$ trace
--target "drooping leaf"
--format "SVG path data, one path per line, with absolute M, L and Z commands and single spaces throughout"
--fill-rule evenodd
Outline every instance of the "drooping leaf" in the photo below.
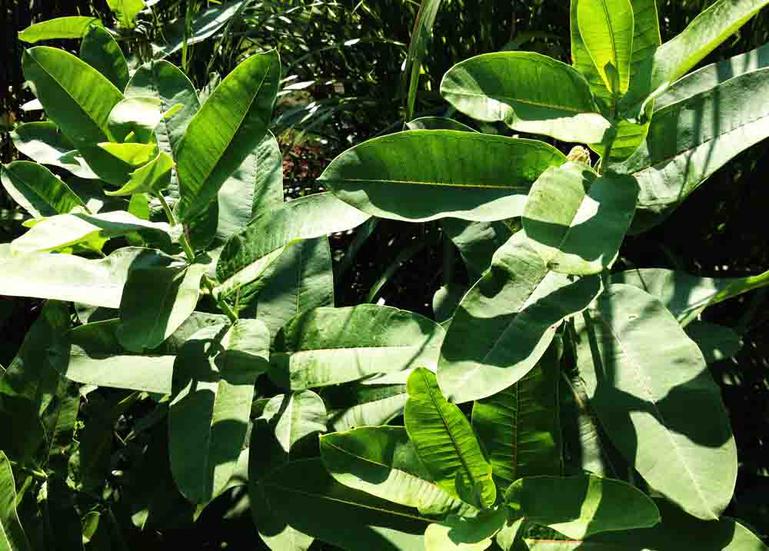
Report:
M 181 196 L 177 207 L 180 218 L 186 221 L 201 213 L 217 193 L 224 182 L 230 175 L 256 147 L 266 133 L 277 91 L 280 74 L 280 61 L 275 50 L 251 56 L 235 68 L 219 85 L 191 120 L 177 151 L 177 164 Z
M 20 521 L 16 509 L 16 494 L 15 483 L 10 463 L 5 453 L 0 449 L 0 547 L 9 551 L 29 551 L 31 547 Z
M 513 230 L 504 222 L 469 222 L 457 219 L 446 218 L 442 220 L 441 225 L 444 231 L 457 248 L 472 278 L 477 279 L 490 267 L 494 253 L 512 236 Z
M 66 254 L 31 253 L 27 254 L 12 254 L 9 244 L 0 245 L 0 295 L 30 297 L 77 302 L 82 304 L 118 309 L 130 266 L 156 254 L 152 250 L 136 247 L 129 247 L 118 249 L 105 258 L 93 260 Z
M 505 486 L 524 476 L 561 474 L 561 435 L 558 393 L 559 357 L 556 347 L 551 347 L 536 366 L 518 382 L 507 389 L 474 404 L 472 412 L 472 425 L 488 456 L 494 476 Z
M 277 395 L 270 399 L 265 406 L 261 416 L 274 424 L 275 436 L 277 441 L 287 455 L 290 451 L 292 446 L 301 439 L 311 434 L 326 431 L 326 411 L 324 403 L 320 396 L 309 390 L 305 390 L 285 395 Z
M 150 142 L 156 128 L 165 115 L 162 111 L 162 101 L 154 95 L 148 96 L 134 96 L 126 97 L 115 105 L 111 111 L 108 120 L 108 126 L 114 138 L 119 141 L 125 140 L 130 136 L 133 141 L 141 142 L 141 144 L 128 143 L 124 144 L 114 144 L 114 146 L 136 146 Z M 168 116 L 174 116 L 171 112 Z
M 201 279 L 206 270 L 205 264 L 194 264 L 187 266 L 172 257 L 156 251 L 154 255 L 145 257 L 141 264 L 135 263 L 130 268 L 120 304 L 120 326 L 117 333 L 120 343 L 128 350 L 138 352 L 156 347 L 172 334 L 194 311 L 198 301 Z
M 701 321 L 695 321 L 685 327 L 686 334 L 695 342 L 702 353 L 705 360 L 708 365 L 731 358 L 737 354 L 742 347 L 742 341 L 740 337 L 733 329 L 718 324 Z
M 81 178 L 88 179 L 98 179 L 97 175 L 93 172 L 81 155 L 76 151 L 74 145 L 64 137 L 55 124 L 49 121 L 41 121 L 20 124 L 12 131 L 10 135 L 17 150 L 38 163 L 60 167 Z
M 477 56 L 461 62 L 453 67 L 445 74 L 441 84 L 441 95 L 458 110 L 477 120 L 488 122 L 500 121 L 517 131 L 546 135 L 568 142 L 600 143 L 611 124 L 598 111 L 587 82 L 581 74 L 566 64 L 544 55 L 531 52 L 497 52 Z
M 128 65 L 120 47 L 110 32 L 100 26 L 92 26 L 83 38 L 80 49 L 80 58 L 105 76 L 120 90 L 124 90 L 129 80 Z
M 383 551 L 423 551 L 422 535 L 428 521 L 413 509 L 401 506 L 346 487 L 333 480 L 319 459 L 309 459 L 289 463 L 269 473 L 263 483 L 265 496 L 273 511 L 296 529 L 348 551 L 357 551 L 363 548 L 375 549 Z M 307 511 L 315 511 L 308 516 Z
M 111 238 L 144 232 L 156 235 L 169 242 L 174 229 L 164 222 L 150 222 L 136 217 L 125 211 L 112 211 L 101 214 L 84 214 L 80 213 L 60 214 L 36 220 L 28 231 L 11 242 L 10 249 L 13 254 L 58 251 L 81 247 L 91 250 L 99 251 L 105 242 Z
M 576 163 L 568 163 L 560 167 L 548 169 L 532 186 L 523 216 L 523 226 L 530 241 L 551 270 L 564 274 L 587 275 L 598 273 L 610 267 L 616 258 L 619 248 L 632 220 L 636 205 L 638 186 L 632 177 L 615 175 L 597 176 L 589 167 Z
M 241 320 L 227 329 L 222 326 L 214 326 L 203 329 L 193 335 L 181 350 L 174 368 L 174 390 L 169 412 L 169 448 L 172 474 L 181 492 L 194 503 L 207 503 L 223 489 L 233 473 L 245 441 L 256 377 L 266 370 L 269 347 L 269 335 L 263 324 L 256 320 Z
M 84 207 L 80 198 L 61 180 L 40 164 L 27 161 L 15 161 L 0 168 L 0 180 L 7 193 L 32 216 L 37 218 L 67 213 L 76 207 Z
M 596 69 L 606 87 L 615 97 L 619 97 L 629 89 L 634 32 L 634 20 L 633 7 L 630 0 L 578 0 L 576 10 L 578 30 L 585 48 L 592 59 Z
M 303 197 L 284 204 L 279 208 L 264 212 L 250 223 L 243 232 L 232 237 L 226 244 L 217 264 L 217 275 L 221 282 L 247 268 L 270 253 L 297 239 L 310 239 L 355 228 L 367 220 L 369 216 L 339 200 L 329 193 L 321 193 Z
M 288 322 L 275 339 L 275 350 L 270 358 L 277 378 L 288 387 L 295 390 L 325 386 L 354 381 L 384 373 L 398 373 L 417 366 L 435 367 L 443 332 L 439 325 L 420 315 L 390 307 L 370 304 L 362 304 L 354 307 L 334 308 L 321 307 L 302 313 Z
M 33 85 L 36 95 L 42 104 L 49 119 L 53 121 L 73 144 L 84 153 L 83 147 L 93 146 L 110 138 L 107 123 L 110 111 L 122 98 L 121 92 L 105 77 L 94 68 L 66 51 L 50 47 L 38 46 L 25 51 L 22 60 L 22 65 L 25 77 Z
M 473 509 L 434 484 L 430 475 L 421 462 L 404 428 L 393 426 L 363 427 L 346 432 L 332 433 L 321 437 L 320 451 L 325 466 L 337 482 L 349 487 L 401 505 L 417 508 L 421 513 L 438 515 L 450 512 L 469 512 Z
M 624 163 L 615 168 L 620 171 L 632 174 L 638 181 L 640 188 L 638 207 L 648 215 L 641 228 L 660 222 L 661 216 L 679 204 L 719 168 L 739 153 L 769 136 L 769 107 L 760 100 L 769 90 L 769 69 L 765 68 L 743 74 L 698 94 L 668 105 L 654 114 L 645 143 Z
M 704 520 L 717 519 L 730 500 L 734 489 L 737 467 L 736 448 L 719 390 L 711 378 L 700 350 L 686 335 L 675 319 L 660 302 L 640 289 L 628 285 L 612 284 L 586 315 L 584 323 L 579 323 L 578 364 L 590 401 L 613 444 L 651 486 L 693 515 Z M 659 449 L 668 449 L 665 462 L 659 462 Z
M 542 142 L 451 130 L 413 130 L 375 138 L 347 150 L 331 162 L 319 180 L 339 198 L 374 216 L 398 220 L 425 221 L 448 217 L 477 221 L 496 221 L 520 215 L 531 183 L 548 167 L 562 164 L 566 158 L 553 147 Z
M 658 268 L 648 268 L 630 270 L 613 274 L 612 282 L 632 285 L 643 290 L 657 299 L 671 312 L 682 325 L 686 325 L 708 307 L 750 291 L 769 285 L 769 272 L 746 277 L 726 278 L 699 277 L 684 272 Z
M 580 539 L 603 532 L 627 530 L 654 526 L 660 519 L 659 511 L 653 501 L 639 490 L 622 481 L 598 477 L 590 473 L 568 477 L 535 476 L 519 479 L 510 486 L 505 496 L 506 503 L 515 517 L 521 516 L 533 523 L 550 527 L 571 538 Z
M 495 253 L 491 267 L 463 298 L 447 330 L 447 335 L 442 347 L 438 371 L 438 378 L 442 391 L 453 401 L 458 403 L 485 398 L 505 389 L 518 381 L 530 371 L 545 352 L 562 320 L 585 309 L 601 289 L 600 277 L 596 276 L 572 280 L 566 276 L 550 271 L 540 256 L 520 233 L 515 235 Z
M 136 25 L 134 21 L 139 12 L 145 8 L 145 4 L 144 0 L 107 0 L 107 4 L 114 14 L 120 25 L 128 29 L 132 28 Z
M 50 19 L 30 25 L 18 33 L 18 39 L 24 42 L 33 43 L 49 40 L 68 39 L 79 39 L 90 29 L 94 27 L 101 27 L 101 22 L 98 18 L 86 16 L 67 16 Z
M 407 388 L 409 397 L 405 407 L 404 417 L 406 429 L 417 453 L 435 484 L 451 495 L 475 506 L 485 508 L 491 507 L 496 502 L 496 488 L 492 476 L 492 467 L 486 460 L 476 437 L 468 420 L 457 406 L 448 402 L 441 393 L 434 374 L 427 369 L 418 368 L 409 376 Z

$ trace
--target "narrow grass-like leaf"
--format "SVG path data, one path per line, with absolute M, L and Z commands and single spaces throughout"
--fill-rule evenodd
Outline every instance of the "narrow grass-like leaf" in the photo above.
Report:
M 17 497 L 14 478 L 10 462 L 4 452 L 0 450 L 0 548 L 9 551 L 29 551 L 31 547 L 20 521 L 16 509 L 16 501 Z

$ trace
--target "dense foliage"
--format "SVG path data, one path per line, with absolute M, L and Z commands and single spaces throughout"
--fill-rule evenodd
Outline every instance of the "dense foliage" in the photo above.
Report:
M 195 547 L 393 549 L 763 549 L 762 500 L 743 519 L 734 498 L 740 458 L 747 481 L 764 474 L 738 449 L 715 367 L 737 354 L 769 277 L 757 269 L 742 277 L 704 277 L 624 252 L 648 243 L 680 216 L 690 195 L 747 149 L 769 137 L 766 46 L 708 65 L 701 62 L 762 9 L 764 0 L 717 0 L 664 43 L 655 0 L 573 0 L 563 13 L 570 26 L 570 49 L 547 30 L 517 32 L 524 16 L 434 0 L 419 4 L 411 37 L 389 39 L 382 18 L 394 17 L 389 1 L 347 9 L 337 4 L 231 2 L 198 10 L 195 3 L 110 0 L 93 13 L 45 19 L 21 30 L 21 72 L 34 97 L 20 108 L 28 122 L 8 122 L 16 159 L 2 166 L 0 182 L 14 205 L 3 211 L 9 237 L 0 247 L 0 296 L 30 297 L 34 321 L 0 368 L 0 550 L 130 548 L 187 539 Z M 714 307 L 757 296 L 734 329 L 707 320 Z M 441 268 L 398 284 L 393 275 L 421 259 Z M 528 22 L 560 16 L 539 3 L 527 11 Z M 395 254 L 388 264 L 365 256 L 384 242 Z M 441 10 L 458 16 L 458 27 L 441 34 Z M 334 151 L 338 154 L 319 175 L 313 160 Z M 506 14 L 515 23 L 501 34 L 493 19 Z

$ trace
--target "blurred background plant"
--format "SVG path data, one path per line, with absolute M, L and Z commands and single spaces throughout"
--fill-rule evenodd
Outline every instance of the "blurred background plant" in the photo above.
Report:
M 112 29 L 133 66 L 154 57 L 168 57 L 183 67 L 204 96 L 244 58 L 254 52 L 277 47 L 284 67 L 283 84 L 272 128 L 282 147 L 287 196 L 296 197 L 319 190 L 315 179 L 337 152 L 373 136 L 401 129 L 408 118 L 452 114 L 437 92 L 442 74 L 458 61 L 488 51 L 526 49 L 569 60 L 569 3 L 563 0 L 377 0 L 243 0 L 224 2 L 201 0 L 146 0 L 134 20 L 112 7 L 132 4 L 115 0 L 0 0 L 0 158 L 5 164 L 17 157 L 8 135 L 16 122 L 35 120 L 41 116 L 22 77 L 20 62 L 23 47 L 16 32 L 35 22 L 66 15 L 94 15 Z M 769 168 L 769 143 L 752 148 L 715 175 L 680 208 L 679 215 L 650 232 L 628 240 L 621 254 L 621 267 L 646 266 L 674 267 L 697 275 L 733 277 L 769 270 L 769 229 L 762 218 L 769 207 L 769 190 L 764 181 Z M 467 275 L 454 273 L 456 252 L 437 223 L 418 226 L 382 221 L 367 223 L 354 234 L 333 237 L 338 306 L 375 300 L 432 315 L 432 296 L 442 284 Z M 712 309 L 707 318 L 735 329 L 744 345 L 735 357 L 712 366 L 722 386 L 740 452 L 741 468 L 736 497 L 730 510 L 763 534 L 769 534 L 769 424 L 769 311 L 764 290 Z M 187 543 L 194 548 L 253 548 L 258 540 L 249 519 L 237 510 L 237 495 L 231 501 L 210 506 L 191 530 L 186 524 L 153 533 L 142 545 Z M 0 298 L 0 365 L 7 365 L 40 308 L 36 301 Z M 682 30 L 710 0 L 658 0 L 663 40 Z M 769 18 L 759 15 L 709 57 L 709 63 L 769 42 Z M 0 190 L 0 243 L 18 234 L 22 215 Z M 501 127 L 487 126 L 482 132 L 508 132 Z

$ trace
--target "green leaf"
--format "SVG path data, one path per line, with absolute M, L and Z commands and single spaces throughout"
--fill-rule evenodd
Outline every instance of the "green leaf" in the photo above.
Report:
M 8 194 L 33 217 L 37 218 L 67 213 L 76 207 L 84 207 L 82 201 L 66 184 L 47 169 L 39 164 L 27 161 L 15 161 L 0 168 L 0 181 Z
M 18 39 L 27 43 L 35 43 L 40 41 L 64 39 L 79 39 L 90 29 L 97 26 L 101 27 L 102 23 L 98 18 L 85 16 L 68 16 L 51 19 L 33 24 L 24 29 L 18 33 Z
M 127 97 L 114 106 L 109 115 L 108 125 L 112 134 L 116 140 L 121 141 L 125 140 L 131 135 L 132 140 L 147 143 L 151 141 L 155 129 L 165 115 L 161 110 L 162 103 L 160 99 L 151 94 L 150 96 L 135 96 Z M 137 146 L 142 144 L 112 144 L 116 146 Z
M 4 452 L 0 450 L 0 548 L 9 551 L 29 551 L 31 547 L 23 529 L 16 510 L 16 498 L 15 483 L 10 463 Z
M 181 219 L 187 221 L 203 211 L 229 176 L 257 146 L 267 132 L 277 91 L 280 74 L 280 63 L 275 50 L 251 56 L 235 68 L 217 87 L 205 103 L 191 120 L 177 151 L 177 164 L 181 195 L 177 208 Z M 211 127 L 219 128 L 218 132 L 210 132 Z
M 326 237 L 314 239 L 300 241 L 285 248 L 254 285 L 238 289 L 236 297 L 243 305 L 241 311 L 245 317 L 255 317 L 263 321 L 270 331 L 270 335 L 276 335 L 285 324 L 299 313 L 323 306 L 334 306 L 334 285 L 330 245 Z M 251 292 L 256 293 L 255 298 L 250 297 Z
M 525 236 L 520 233 L 515 235 L 495 253 L 491 267 L 463 298 L 447 330 L 438 367 L 438 378 L 442 391 L 453 401 L 459 403 L 485 398 L 505 389 L 518 381 L 532 369 L 543 355 L 551 341 L 559 324 L 567 317 L 584 310 L 601 290 L 600 277 L 594 276 L 573 280 L 564 275 L 550 271 L 539 255 L 526 240 Z
M 559 368 L 559 356 L 555 347 L 551 347 L 536 366 L 516 384 L 488 398 L 474 403 L 472 413 L 472 425 L 487 454 L 494 475 L 504 488 L 522 476 L 561 474 L 561 435 L 558 394 Z
M 638 194 L 638 185 L 632 177 L 608 174 L 599 177 L 587 166 L 577 163 L 568 163 L 560 167 L 548 169 L 532 186 L 523 216 L 523 227 L 532 244 L 551 270 L 564 274 L 587 275 L 599 273 L 612 265 L 617 256 L 619 248 L 633 218 Z
M 702 353 L 705 360 L 708 365 L 734 357 L 740 350 L 743 344 L 739 335 L 731 328 L 716 324 L 702 321 L 695 321 L 685 327 L 686 335 L 695 342 Z
M 648 71 L 648 67 L 655 52 L 661 41 L 657 9 L 655 0 L 631 0 L 634 24 L 630 72 L 630 83 L 632 88 L 644 78 L 644 71 Z M 572 0 L 570 8 L 572 59 L 574 67 L 583 74 L 590 84 L 592 90 L 606 112 L 612 107 L 613 101 L 611 92 L 605 86 L 601 75 L 585 45 L 580 34 L 577 11 L 580 0 Z M 620 126 L 616 140 L 623 140 L 623 132 Z
M 645 292 L 629 285 L 612 284 L 586 316 L 586 322 L 578 324 L 578 366 L 591 403 L 613 444 L 651 486 L 691 514 L 704 520 L 717 519 L 732 497 L 737 471 L 736 448 L 719 390 L 711 378 L 701 352 L 661 303 Z M 659 460 L 659 449 L 667 450 L 664 463 Z
M 392 134 L 373 139 L 349 149 L 333 160 L 318 180 L 341 199 L 371 215 L 395 220 L 426 221 L 447 217 L 478 221 L 492 221 L 510 218 L 521 214 L 530 185 L 546 168 L 562 164 L 566 159 L 559 151 L 542 142 L 474 133 L 445 130 L 415 130 Z
M 282 157 L 278 143 L 274 136 L 268 131 L 252 153 L 248 155 L 242 163 L 223 184 L 218 193 L 217 204 L 218 211 L 217 238 L 224 240 L 244 230 L 249 222 L 257 215 L 281 207 L 283 202 L 283 190 Z
M 658 268 L 630 270 L 612 275 L 612 282 L 628 284 L 642 289 L 660 301 L 677 319 L 683 325 L 694 319 L 708 307 L 750 291 L 769 285 L 769 271 L 753 276 L 734 278 L 714 278 L 693 276 L 684 272 Z
M 769 3 L 769 0 L 718 0 L 703 11 L 678 35 L 658 48 L 654 54 L 651 86 L 648 91 L 653 91 L 680 78 L 720 44 Z
M 128 65 L 120 47 L 110 32 L 100 26 L 92 26 L 83 38 L 80 49 L 80 58 L 93 67 L 106 77 L 120 90 L 124 90 L 129 80 L 129 74 Z
M 329 423 L 335 431 L 341 432 L 359 427 L 385 425 L 394 418 L 402 414 L 407 398 L 405 385 L 394 384 L 390 385 L 372 385 L 364 383 L 358 384 L 348 384 L 335 388 L 329 388 L 324 394 L 324 398 L 329 408 Z
M 441 225 L 446 234 L 457 248 L 472 278 L 477 280 L 490 266 L 494 254 L 512 235 L 512 229 L 504 222 L 469 222 L 457 219 L 446 218 L 442 220 Z
M 145 8 L 145 4 L 144 0 L 107 0 L 107 5 L 113 12 L 117 20 L 121 26 L 131 30 L 135 25 L 134 21 L 139 12 L 140 12 Z
M 287 395 L 278 395 L 271 398 L 266 404 L 262 413 L 263 418 L 274 423 L 275 436 L 283 451 L 288 454 L 294 444 L 303 438 L 314 433 L 326 431 L 326 410 L 323 400 L 315 393 L 309 390 L 305 390 Z
M 492 468 L 485 458 L 470 423 L 458 407 L 448 402 L 441 393 L 434 374 L 427 369 L 417 368 L 408 379 L 408 398 L 404 413 L 405 425 L 410 439 L 435 484 L 450 494 L 476 506 L 486 508 L 493 506 L 496 500 L 496 489 L 492 476 Z
M 638 207 L 651 217 L 645 222 L 648 227 L 660 221 L 661 215 L 673 209 L 718 169 L 741 152 L 769 136 L 769 106 L 760 100 L 769 90 L 769 67 L 744 74 L 698 94 L 668 105 L 654 114 L 645 143 L 624 163 L 615 167 L 618 171 L 630 173 L 638 180 L 640 191 Z
M 10 135 L 17 150 L 38 163 L 60 167 L 81 178 L 88 179 L 98 179 L 97 175 L 93 172 L 81 155 L 76 151 L 74 145 L 62 135 L 56 125 L 48 121 L 22 123 L 14 128 Z
M 634 20 L 633 7 L 630 0 L 578 0 L 576 11 L 578 29 L 585 48 L 589 54 L 606 88 L 616 98 L 627 92 L 630 82 L 630 67 L 633 48 L 634 28 Z
M 417 314 L 395 308 L 370 304 L 362 304 L 354 307 L 335 308 L 321 307 L 301 314 L 289 321 L 276 337 L 271 361 L 277 378 L 293 390 L 326 386 L 354 381 L 384 373 L 399 373 L 417 366 L 436 366 L 438 351 L 444 334 L 442 328 L 434 322 Z
M 172 473 L 181 492 L 193 503 L 207 503 L 224 488 L 234 471 L 246 438 L 256 378 L 266 370 L 269 347 L 269 335 L 263 324 L 256 320 L 241 320 L 225 330 L 225 326 L 207 327 L 196 333 L 182 347 L 174 367 L 173 394 L 169 412 L 169 449 Z
M 157 148 L 155 144 L 133 143 L 120 143 L 104 142 L 98 144 L 98 147 L 114 158 L 132 167 L 138 167 L 147 163 L 155 157 L 157 153 Z
M 0 280 L 0 295 L 42 298 L 76 302 L 89 305 L 115 309 L 119 307 L 129 268 L 134 262 L 141 263 L 142 259 L 157 254 L 149 249 L 130 247 L 118 249 L 103 259 L 91 260 L 76 256 L 65 254 L 31 253 L 27 254 L 12 254 L 8 244 L 2 244 L 0 248 L 0 273 L 4 274 Z
M 437 515 L 452 512 L 472 513 L 473 509 L 434 484 L 430 475 L 421 462 L 404 427 L 379 426 L 358 428 L 351 431 L 325 435 L 320 438 L 320 452 L 325 466 L 337 482 L 349 487 L 401 505 L 417 508 L 423 514 Z
M 113 211 L 100 214 L 60 214 L 36 220 L 27 232 L 11 242 L 10 249 L 13 254 L 59 251 L 82 247 L 91 250 L 100 251 L 104 243 L 111 238 L 128 235 L 139 232 L 159 234 L 168 241 L 171 236 L 172 228 L 166 223 L 145 221 L 124 211 Z
M 441 85 L 441 95 L 459 111 L 477 120 L 488 122 L 500 121 L 517 131 L 550 136 L 566 142 L 600 143 L 611 124 L 599 113 L 587 82 L 581 74 L 566 64 L 544 55 L 531 52 L 497 52 L 474 57 L 456 64 L 444 75 Z
M 134 263 L 129 270 L 120 305 L 120 326 L 117 333 L 120 343 L 128 350 L 139 352 L 156 347 L 172 334 L 194 311 L 199 297 L 201 279 L 208 268 L 203 264 L 194 264 L 187 266 L 176 259 L 156 251 L 154 255 L 144 257 L 142 263 Z
M 435 116 L 424 116 L 412 120 L 406 123 L 406 128 L 409 130 L 451 130 L 475 132 L 473 128 L 451 118 Z
M 639 490 L 624 482 L 600 477 L 589 474 L 567 477 L 536 476 L 519 479 L 510 486 L 505 496 L 506 502 L 513 515 L 520 516 L 533 523 L 553 528 L 570 538 L 581 539 L 601 532 L 626 530 L 654 526 L 660 519 L 659 511 L 653 501 Z
M 433 32 L 433 28 L 442 0 L 423 0 L 419 5 L 419 9 L 416 16 L 405 62 L 403 67 L 404 77 L 408 84 L 406 95 L 406 119 L 413 117 L 420 76 L 422 71 L 422 60 L 428 52 L 429 45 Z
M 363 548 L 385 551 L 423 551 L 422 536 L 428 520 L 412 510 L 346 487 L 334 481 L 326 471 L 319 459 L 309 459 L 290 463 L 271 472 L 264 480 L 264 492 L 273 512 L 281 517 L 293 527 L 326 542 L 349 551 L 358 551 Z M 315 514 L 306 514 L 311 510 Z
M 129 179 L 120 189 L 113 191 L 105 191 L 106 195 L 111 196 L 122 196 L 143 193 L 153 194 L 167 187 L 170 183 L 172 171 L 174 165 L 172 157 L 164 151 L 160 151 L 156 157 L 144 165 L 131 172 Z
M 339 200 L 329 193 L 321 193 L 303 197 L 286 203 L 279 208 L 264 212 L 249 223 L 244 231 L 228 240 L 217 263 L 217 275 L 220 281 L 224 281 L 241 271 L 247 269 L 253 264 L 274 251 L 298 239 L 310 239 L 354 228 L 366 221 L 369 216 Z
M 129 98 L 140 97 L 144 98 L 151 97 L 155 98 L 160 102 L 159 106 L 161 113 L 168 113 L 175 105 L 181 105 L 181 109 L 171 116 L 162 118 L 155 130 L 155 134 L 160 150 L 172 155 L 176 159 L 179 145 L 188 125 L 199 108 L 199 101 L 194 87 L 182 71 L 172 64 L 162 60 L 156 60 L 140 66 L 132 76 L 125 90 L 125 96 Z
M 185 44 L 189 46 L 202 42 L 212 36 L 218 31 L 231 19 L 237 15 L 246 4 L 246 0 L 240 0 L 212 6 L 195 17 L 188 32 L 184 30 L 187 22 L 184 17 L 176 20 L 168 36 L 167 44 L 153 52 L 158 57 L 167 57 L 183 49 Z
M 49 119 L 55 123 L 66 137 L 84 154 L 83 147 L 94 146 L 98 143 L 106 141 L 110 136 L 107 124 L 110 111 L 122 98 L 122 94 L 109 80 L 88 64 L 63 50 L 47 47 L 39 46 L 26 50 L 23 55 L 22 64 L 25 78 L 32 84 L 36 95 L 42 104 Z
M 483 551 L 491 546 L 493 536 L 505 525 L 506 517 L 504 508 L 500 508 L 494 511 L 483 512 L 474 517 L 466 517 L 450 516 L 440 523 L 434 523 L 429 525 L 425 533 L 425 551 Z
M 735 520 L 725 517 L 715 521 L 704 521 L 691 517 L 670 503 L 659 499 L 655 501 L 662 515 L 661 522 L 654 527 L 613 534 L 602 534 L 590 539 L 580 549 L 595 550 L 612 548 L 633 551 L 645 549 L 653 549 L 657 551 L 678 551 L 685 548 L 707 551 L 766 551 L 767 547 L 759 538 Z M 547 549 L 543 547 L 529 547 L 533 549 Z
M 139 355 L 125 350 L 118 340 L 117 333 L 120 321 L 116 319 L 88 323 L 73 329 L 68 335 L 72 343 L 68 364 L 61 371 L 68 379 L 84 384 L 143 391 L 161 394 L 170 394 L 172 390 L 172 375 L 175 358 L 180 348 L 196 331 L 209 326 L 224 323 L 227 319 L 222 315 L 195 313 L 180 326 L 178 330 L 159 347 Z

